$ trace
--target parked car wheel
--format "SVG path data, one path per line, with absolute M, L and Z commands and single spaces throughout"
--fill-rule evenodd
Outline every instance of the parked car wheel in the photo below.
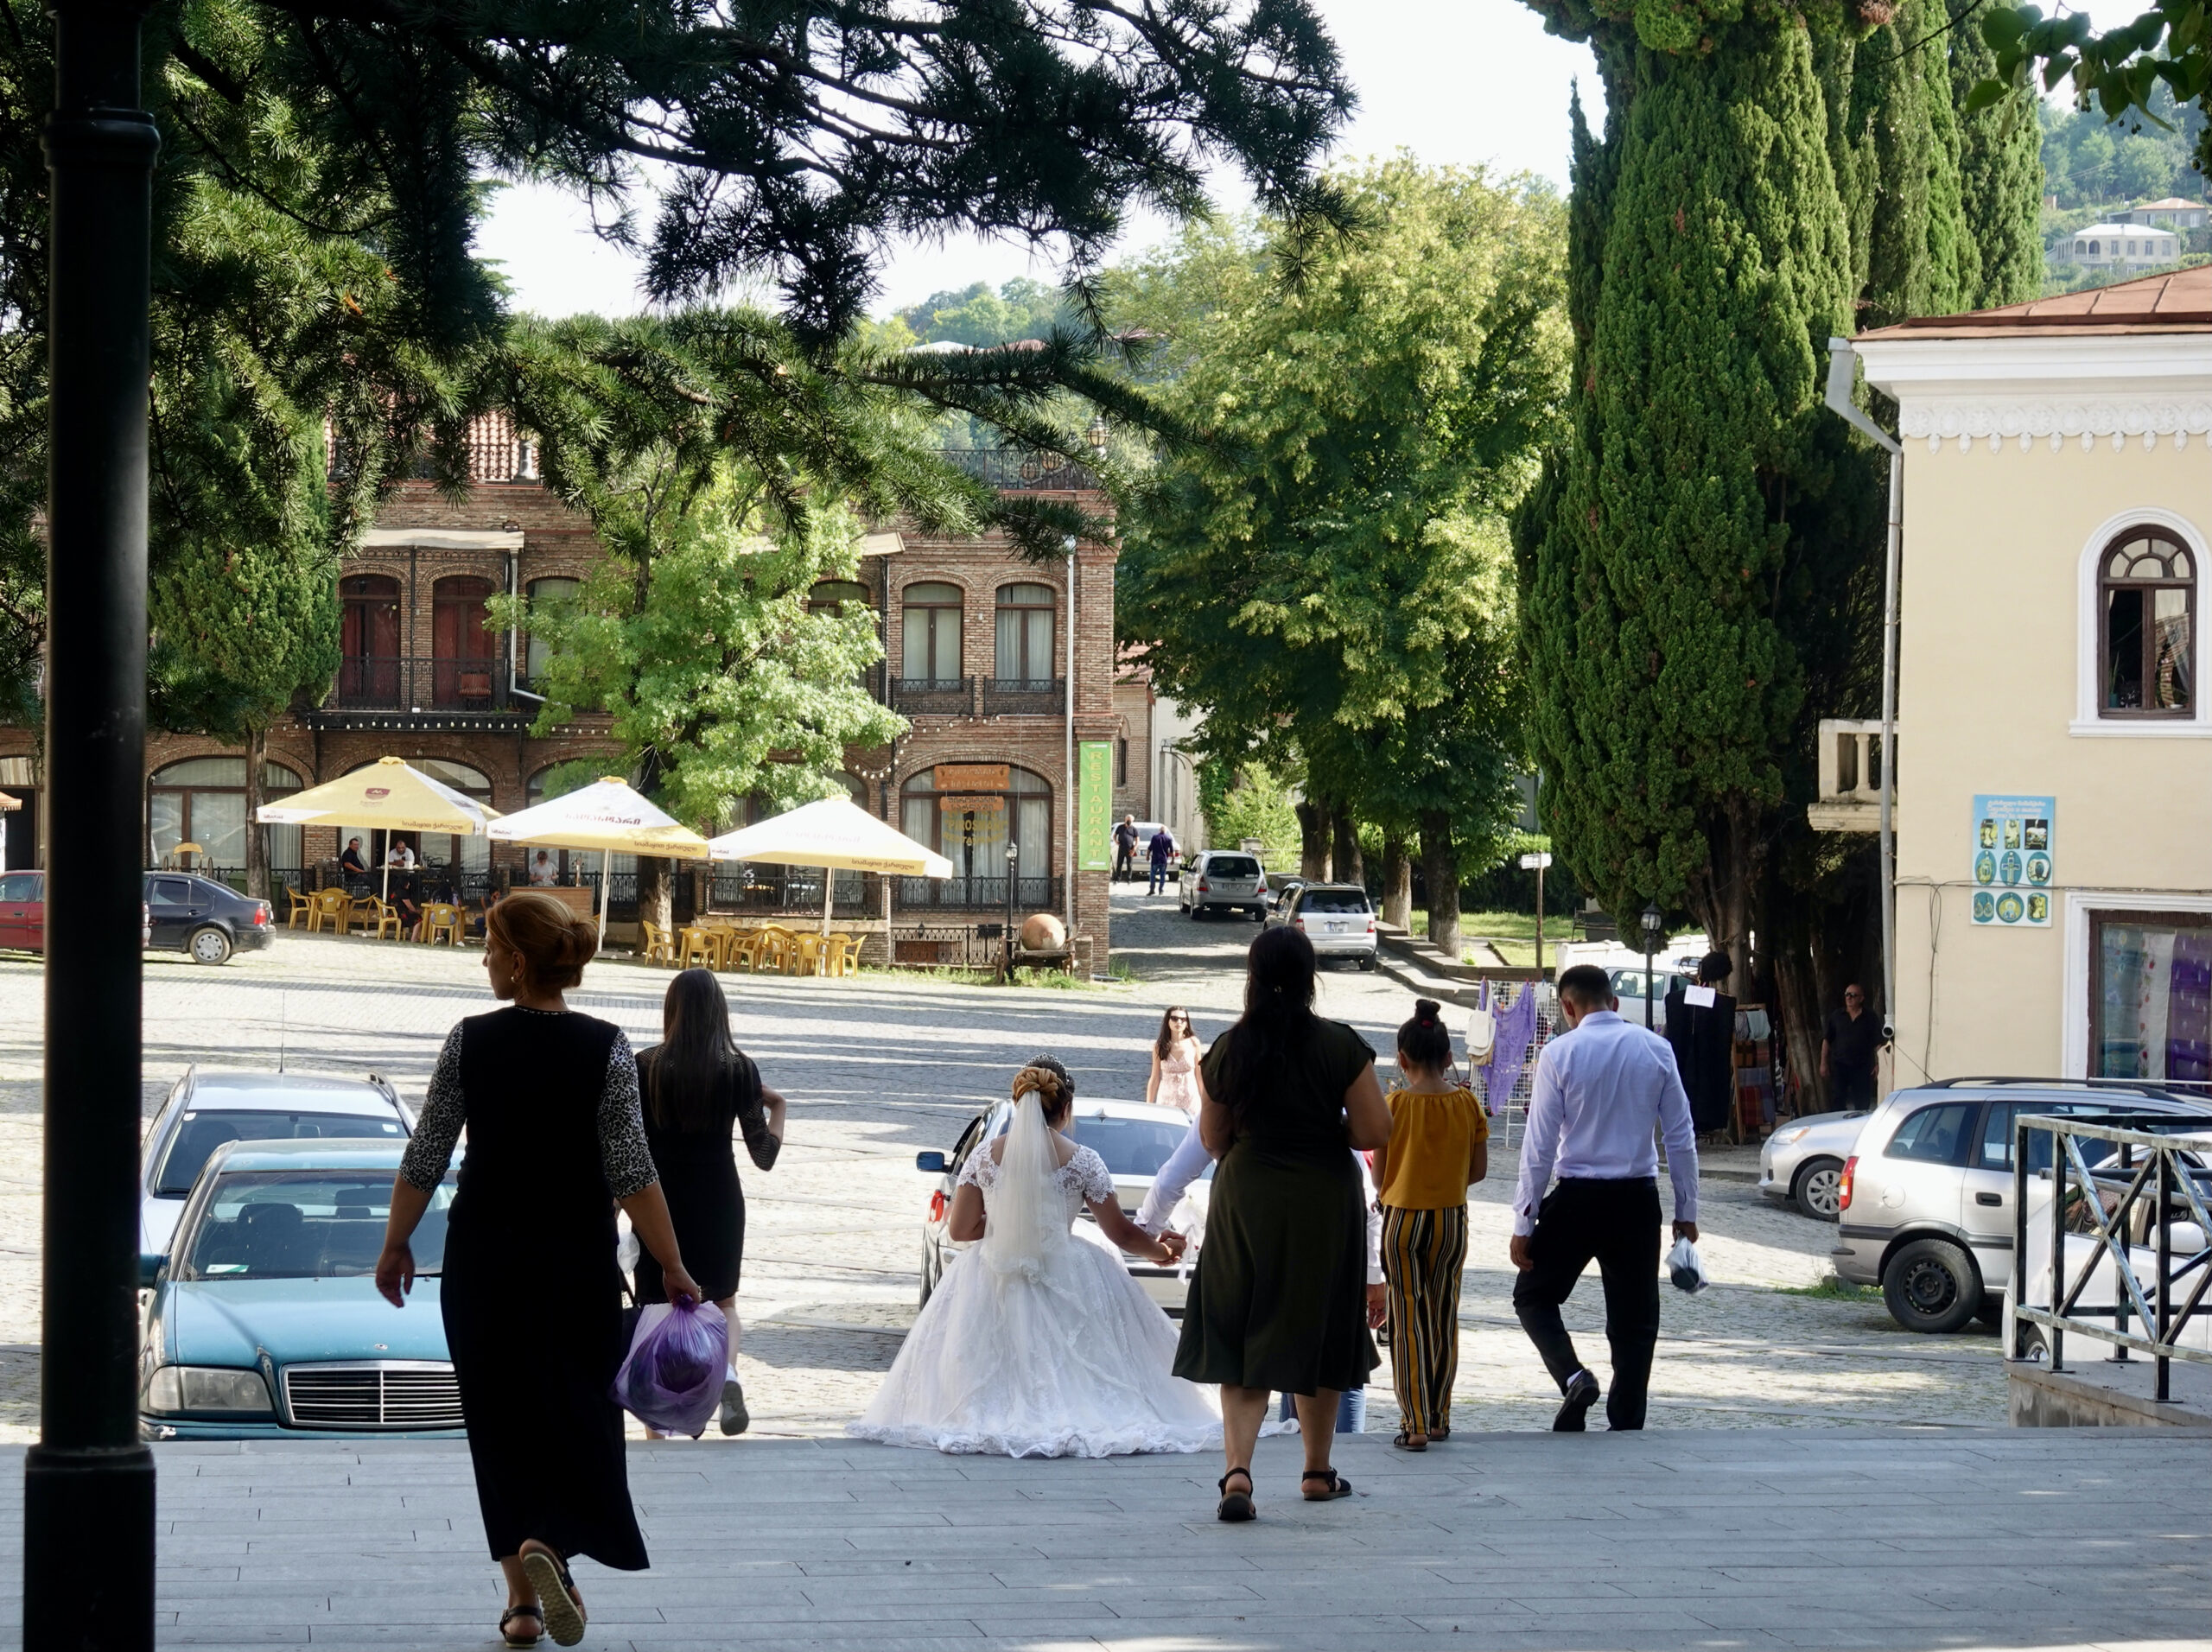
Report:
M 188 942 L 187 951 L 195 962 L 205 964 L 218 965 L 226 963 L 232 954 L 232 944 L 226 932 L 218 926 L 207 925 L 193 932 Z
M 1906 1243 L 1891 1258 L 1882 1277 L 1886 1307 L 1898 1324 L 1908 1330 L 1928 1334 L 1945 1334 L 1957 1331 L 1974 1317 L 1981 1304 L 1982 1288 L 1979 1273 L 1969 1254 L 1962 1247 L 1944 1239 L 1921 1239 Z
M 1369 955 L 1360 958 L 1359 967 L 1363 972 L 1372 972 L 1377 967 L 1376 956 Z
M 1791 1199 L 1802 1214 L 1830 1223 L 1840 1219 L 1841 1162 L 1833 1158 L 1822 1157 L 1808 1160 L 1799 1170 L 1791 1185 Z

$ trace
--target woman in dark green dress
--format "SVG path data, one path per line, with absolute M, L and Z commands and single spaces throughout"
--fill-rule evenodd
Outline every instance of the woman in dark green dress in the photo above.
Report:
M 1225 1521 L 1253 1518 L 1251 1458 L 1272 1391 L 1295 1395 L 1305 1454 L 1302 1495 L 1313 1502 L 1350 1495 L 1329 1460 L 1340 1392 L 1363 1385 L 1378 1361 L 1367 1325 L 1363 1192 L 1353 1152 L 1387 1146 L 1392 1121 L 1373 1071 L 1373 1051 L 1352 1027 L 1314 1015 L 1315 958 L 1310 942 L 1297 930 L 1266 930 L 1250 946 L 1244 1013 L 1205 1057 L 1200 1136 L 1217 1160 L 1203 1246 L 1188 1293 L 1174 1372 L 1187 1381 L 1220 1384 L 1227 1465 L 1217 1515 Z

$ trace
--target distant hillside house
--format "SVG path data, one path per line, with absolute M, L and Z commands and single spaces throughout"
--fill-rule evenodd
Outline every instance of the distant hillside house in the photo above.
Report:
M 2182 251 L 2178 233 L 2130 223 L 2113 221 L 2089 226 L 2059 241 L 2051 251 L 2052 262 L 2118 274 L 2142 273 L 2177 261 Z
M 2190 201 L 2176 196 L 2145 204 L 2115 214 L 2113 222 L 2129 226 L 2155 225 L 2175 229 L 2190 229 L 2205 226 L 2212 209 L 2204 203 Z

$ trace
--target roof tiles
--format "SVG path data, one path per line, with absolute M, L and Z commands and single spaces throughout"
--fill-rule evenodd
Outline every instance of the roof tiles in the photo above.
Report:
M 2183 332 L 2212 331 L 2212 265 L 2203 265 L 1986 310 L 1946 316 L 1914 318 L 1860 335 L 1868 338 L 1982 337 L 2012 333 Z

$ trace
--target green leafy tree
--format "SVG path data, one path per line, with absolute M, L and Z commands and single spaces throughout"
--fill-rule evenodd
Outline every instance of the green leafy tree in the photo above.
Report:
M 1116 323 L 1167 332 L 1183 367 L 1162 397 L 1208 429 L 1205 444 L 1168 459 L 1127 515 L 1117 618 L 1123 636 L 1145 639 L 1162 689 L 1204 713 L 1209 743 L 1226 756 L 1303 757 L 1309 872 L 1370 797 L 1395 835 L 1419 832 L 1433 862 L 1432 933 L 1454 945 L 1458 848 L 1503 830 L 1501 791 L 1459 781 L 1510 767 L 1520 753 L 1510 561 L 1503 517 L 1535 475 L 1535 451 L 1556 422 L 1567 343 L 1561 308 L 1561 204 L 1537 183 L 1473 170 L 1432 170 L 1402 158 L 1337 176 L 1366 228 L 1355 238 L 1315 239 L 1270 225 L 1253 240 L 1224 225 L 1150 265 L 1116 275 L 1109 307 Z
M 942 291 L 896 315 L 921 342 L 951 341 L 980 347 L 1044 337 L 1074 322 L 1065 295 L 1059 289 L 1027 277 L 1017 277 L 1004 283 L 996 292 L 980 281 L 960 291 Z
M 2029 98 L 2035 81 L 2047 92 L 2070 79 L 2078 109 L 2097 111 L 2107 122 L 2176 131 L 2171 103 L 2196 109 L 2194 162 L 2198 173 L 2212 175 L 2212 0 L 2160 0 L 2126 23 L 2099 32 L 2087 12 L 2063 10 L 2047 19 L 2038 6 L 1994 7 L 1980 19 L 1980 32 L 1995 55 L 1994 73 L 1974 88 L 1968 104 L 1974 109 L 1993 107 L 2014 94 Z

